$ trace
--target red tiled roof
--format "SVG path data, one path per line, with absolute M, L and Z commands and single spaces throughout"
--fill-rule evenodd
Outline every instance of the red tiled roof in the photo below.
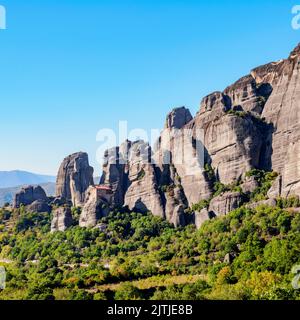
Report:
M 112 190 L 109 186 L 99 185 L 94 187 L 98 190 L 112 191 Z

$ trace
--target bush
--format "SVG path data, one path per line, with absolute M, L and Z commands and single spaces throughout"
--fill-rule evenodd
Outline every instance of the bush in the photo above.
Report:
M 205 299 L 205 295 L 210 291 L 210 287 L 207 283 L 206 281 L 200 280 L 193 284 L 179 285 L 173 285 L 166 287 L 168 288 L 163 288 L 157 289 L 151 299 L 154 300 L 203 300 Z
M 268 192 L 272 186 L 273 181 L 277 178 L 278 174 L 275 172 L 266 172 L 263 170 L 254 169 L 246 173 L 246 177 L 254 177 L 257 182 L 259 183 L 259 187 L 252 193 L 251 192 L 250 199 L 253 201 L 258 201 L 265 200 Z
M 115 300 L 139 300 L 143 298 L 143 295 L 141 290 L 129 283 L 123 283 L 118 289 L 115 294 Z

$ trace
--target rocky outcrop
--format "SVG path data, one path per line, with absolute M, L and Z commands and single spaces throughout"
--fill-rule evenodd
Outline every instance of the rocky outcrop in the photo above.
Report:
M 183 226 L 185 226 L 187 223 L 185 212 L 188 206 L 186 202 L 185 197 L 182 190 L 179 186 L 169 186 L 165 192 L 165 215 L 167 220 L 176 227 Z
M 257 202 L 253 202 L 246 205 L 247 208 L 254 209 L 260 206 L 266 206 L 275 207 L 277 203 L 278 202 L 274 199 L 268 199 L 266 200 L 259 201 Z
M 189 110 L 184 107 L 180 107 L 182 108 L 176 108 L 171 111 L 168 115 L 166 120 L 166 124 L 165 127 L 169 129 L 172 128 L 180 129 L 186 124 L 192 120 L 193 118 Z
M 129 181 L 128 180 L 128 156 L 132 143 L 127 140 L 119 147 L 114 148 L 107 150 L 104 156 L 103 173 L 100 182 L 100 184 L 108 185 L 112 188 L 113 192 L 112 205 L 119 207 L 123 206 L 124 202 L 125 194 L 127 190 Z
M 87 191 L 86 196 L 86 201 L 81 213 L 79 221 L 79 225 L 82 227 L 88 227 L 88 228 L 96 226 L 99 219 L 108 215 L 109 211 L 110 204 L 109 201 L 100 195 L 95 187 L 91 186 Z
M 249 195 L 256 190 L 259 186 L 259 184 L 257 180 L 253 176 L 251 177 L 246 177 L 244 182 L 241 184 L 241 188 L 243 193 Z
M 163 164 L 161 168 L 152 163 L 152 151 L 149 145 L 142 141 L 131 142 L 127 141 L 119 147 L 106 151 L 103 171 L 103 175 L 101 179 L 101 184 L 110 185 L 113 191 L 112 202 L 112 206 L 126 206 L 131 210 L 135 210 L 141 212 L 151 212 L 155 215 L 165 218 L 171 223 L 177 226 L 186 224 L 184 211 L 188 206 L 183 190 L 179 182 L 179 177 L 174 166 Z M 171 116 L 176 119 L 175 115 Z
M 269 84 L 273 89 L 272 93 L 266 103 L 263 110 L 262 115 L 265 119 L 273 128 L 269 135 L 268 140 L 269 151 L 271 159 L 270 164 L 270 168 L 281 175 L 281 185 L 277 189 L 277 194 L 286 197 L 295 194 L 300 195 L 300 83 L 299 79 L 300 73 L 300 46 L 299 44 L 290 55 L 288 59 L 258 67 L 252 71 L 252 75 L 260 85 Z
M 274 198 L 278 197 L 282 195 L 282 177 L 280 174 L 275 180 L 272 185 L 272 186 L 266 195 L 270 198 Z
M 215 217 L 215 214 L 213 212 L 209 212 L 209 211 L 206 207 L 199 212 L 196 211 L 195 214 L 195 220 L 194 222 L 197 229 L 200 229 L 203 224 L 207 221 L 210 220 Z
M 224 115 L 219 119 L 217 119 L 208 124 L 205 131 L 205 146 L 211 159 L 211 166 L 215 169 L 215 173 L 217 177 L 222 183 L 227 184 L 237 181 L 247 172 L 253 168 L 259 166 L 261 147 L 262 149 L 262 138 L 261 133 L 252 119 L 251 116 L 237 116 L 233 114 L 227 114 L 229 115 Z
M 41 213 L 46 212 L 44 213 L 49 213 L 51 212 L 51 208 L 47 202 L 48 201 L 42 200 L 37 200 L 35 201 L 27 207 L 27 211 L 37 213 Z
M 222 216 L 227 215 L 227 214 L 241 206 L 243 202 L 243 198 L 239 192 L 227 192 L 223 194 L 216 197 L 211 200 L 209 207 L 209 212 L 213 213 L 217 216 Z
M 188 122 L 180 129 L 173 127 L 168 127 L 163 130 L 159 139 L 154 149 L 153 159 L 160 172 L 163 180 L 174 180 L 173 176 L 167 176 L 171 173 L 170 168 L 176 171 L 177 180 L 180 181 L 180 185 L 182 188 L 184 197 L 189 205 L 197 203 L 201 200 L 210 198 L 212 194 L 212 184 L 205 174 L 204 165 L 206 155 L 205 148 L 203 144 L 203 130 L 197 130 L 193 120 Z M 173 115 L 169 115 L 168 118 L 175 116 Z M 162 182 L 164 185 L 165 181 Z
M 60 207 L 53 212 L 53 217 L 51 225 L 51 232 L 62 231 L 62 232 L 68 229 L 73 223 L 73 219 L 71 211 L 72 210 L 68 207 Z
M 148 144 L 147 144 L 142 141 L 138 141 L 133 143 L 130 149 L 129 155 L 128 178 L 128 188 L 125 197 L 124 205 L 127 206 L 131 210 L 136 210 L 142 212 L 152 212 L 155 216 L 165 217 L 165 214 L 161 197 L 158 186 L 159 187 L 155 170 L 155 166 L 151 162 L 151 149 Z
M 38 201 L 42 201 L 47 202 L 48 199 L 46 194 L 43 188 L 39 186 L 35 187 L 33 186 L 29 186 L 21 189 L 21 191 L 15 195 L 13 206 L 14 208 L 18 208 L 22 205 L 26 205 L 24 206 L 31 205 L 33 202 Z
M 184 107 L 173 109 L 167 117 L 165 126 L 153 150 L 143 141 L 131 142 L 127 141 L 119 147 L 106 151 L 101 184 L 112 187 L 112 207 L 126 206 L 131 210 L 150 212 L 166 219 L 177 227 L 189 223 L 189 218 L 185 213 L 187 208 L 204 200 L 210 200 L 210 208 L 195 213 L 194 220 L 198 228 L 208 219 L 215 215 L 225 215 L 242 205 L 244 200 L 258 188 L 259 184 L 255 179 L 246 177 L 246 172 L 254 169 L 275 170 L 279 175 L 268 194 L 270 200 L 280 196 L 300 195 L 300 83 L 299 79 L 300 63 L 300 44 L 291 54 L 288 59 L 258 67 L 221 92 L 215 92 L 207 96 L 202 100 L 199 112 L 193 119 L 189 111 Z M 100 209 L 99 200 L 89 192 L 85 200 L 85 192 L 92 183 L 92 171 L 88 164 L 87 155 L 77 154 L 65 159 L 58 176 L 57 194 L 76 205 L 85 203 L 80 225 L 94 226 L 100 216 L 104 214 Z M 246 197 L 237 192 L 226 192 L 213 198 L 215 181 L 228 186 L 238 183 Z
M 224 93 L 230 101 L 231 109 L 235 111 L 242 111 L 251 112 L 255 114 L 260 115 L 262 112 L 266 101 L 269 97 L 272 92 L 272 87 L 267 84 L 260 86 L 253 77 L 252 75 L 248 75 L 236 81 L 237 82 L 225 89 Z
M 80 152 L 71 155 L 64 159 L 61 165 L 57 176 L 56 193 L 56 197 L 61 197 L 72 202 L 74 206 L 83 206 L 85 199 L 85 193 L 89 186 L 94 184 L 93 177 L 93 168 L 89 166 L 88 155 L 82 152 Z
M 71 207 L 72 205 L 72 203 L 69 199 L 68 202 L 65 198 L 61 197 L 54 197 L 56 198 L 52 198 L 50 202 L 50 205 L 57 206 L 57 207 L 62 206 L 67 206 Z

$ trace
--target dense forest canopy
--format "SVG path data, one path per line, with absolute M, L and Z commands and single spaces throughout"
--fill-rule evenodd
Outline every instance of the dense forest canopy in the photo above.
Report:
M 50 233 L 51 214 L 39 214 L 26 212 L 23 207 L 14 210 L 6 208 L 0 210 L 0 264 L 6 267 L 7 275 L 6 289 L 0 292 L 0 299 L 166 299 L 300 299 L 300 291 L 293 288 L 292 282 L 295 277 L 292 268 L 300 262 L 300 215 L 296 209 L 283 209 L 288 203 L 278 201 L 278 207 L 259 206 L 256 210 L 242 207 L 225 216 L 206 222 L 199 231 L 192 225 L 182 228 L 175 228 L 167 222 L 150 214 L 143 214 L 121 210 L 112 213 L 107 217 L 102 219 L 99 225 L 94 229 L 81 228 L 75 225 L 65 232 Z M 73 216 L 78 218 L 80 210 L 73 207 Z

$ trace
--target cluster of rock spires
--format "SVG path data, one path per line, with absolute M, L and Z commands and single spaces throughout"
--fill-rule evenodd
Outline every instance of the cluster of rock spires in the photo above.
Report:
M 61 165 L 57 178 L 57 198 L 47 202 L 40 187 L 23 190 L 16 197 L 15 204 L 17 208 L 21 203 L 38 208 L 44 205 L 64 206 L 55 210 L 52 225 L 52 231 L 63 231 L 73 223 L 70 205 L 82 207 L 82 211 L 79 223 L 81 227 L 95 227 L 100 218 L 107 215 L 112 208 L 124 207 L 142 212 L 149 212 L 166 219 L 176 226 L 183 226 L 192 222 L 199 228 L 204 221 L 220 215 L 225 215 L 237 208 L 244 202 L 241 192 L 225 192 L 215 197 L 213 186 L 216 181 L 226 185 L 239 182 L 244 194 L 252 192 L 257 188 L 257 181 L 246 177 L 246 172 L 255 168 L 279 173 L 278 177 L 268 194 L 271 202 L 276 197 L 300 196 L 300 46 L 299 44 L 287 59 L 259 67 L 221 92 L 215 92 L 202 99 L 200 110 L 194 118 L 185 107 L 174 109 L 167 117 L 165 127 L 154 149 L 142 141 L 131 142 L 126 140 L 121 146 L 106 151 L 100 186 L 94 186 L 93 169 L 89 165 L 87 153 L 76 153 L 66 158 Z M 210 200 L 209 206 L 201 211 L 187 214 L 187 209 L 203 200 Z

